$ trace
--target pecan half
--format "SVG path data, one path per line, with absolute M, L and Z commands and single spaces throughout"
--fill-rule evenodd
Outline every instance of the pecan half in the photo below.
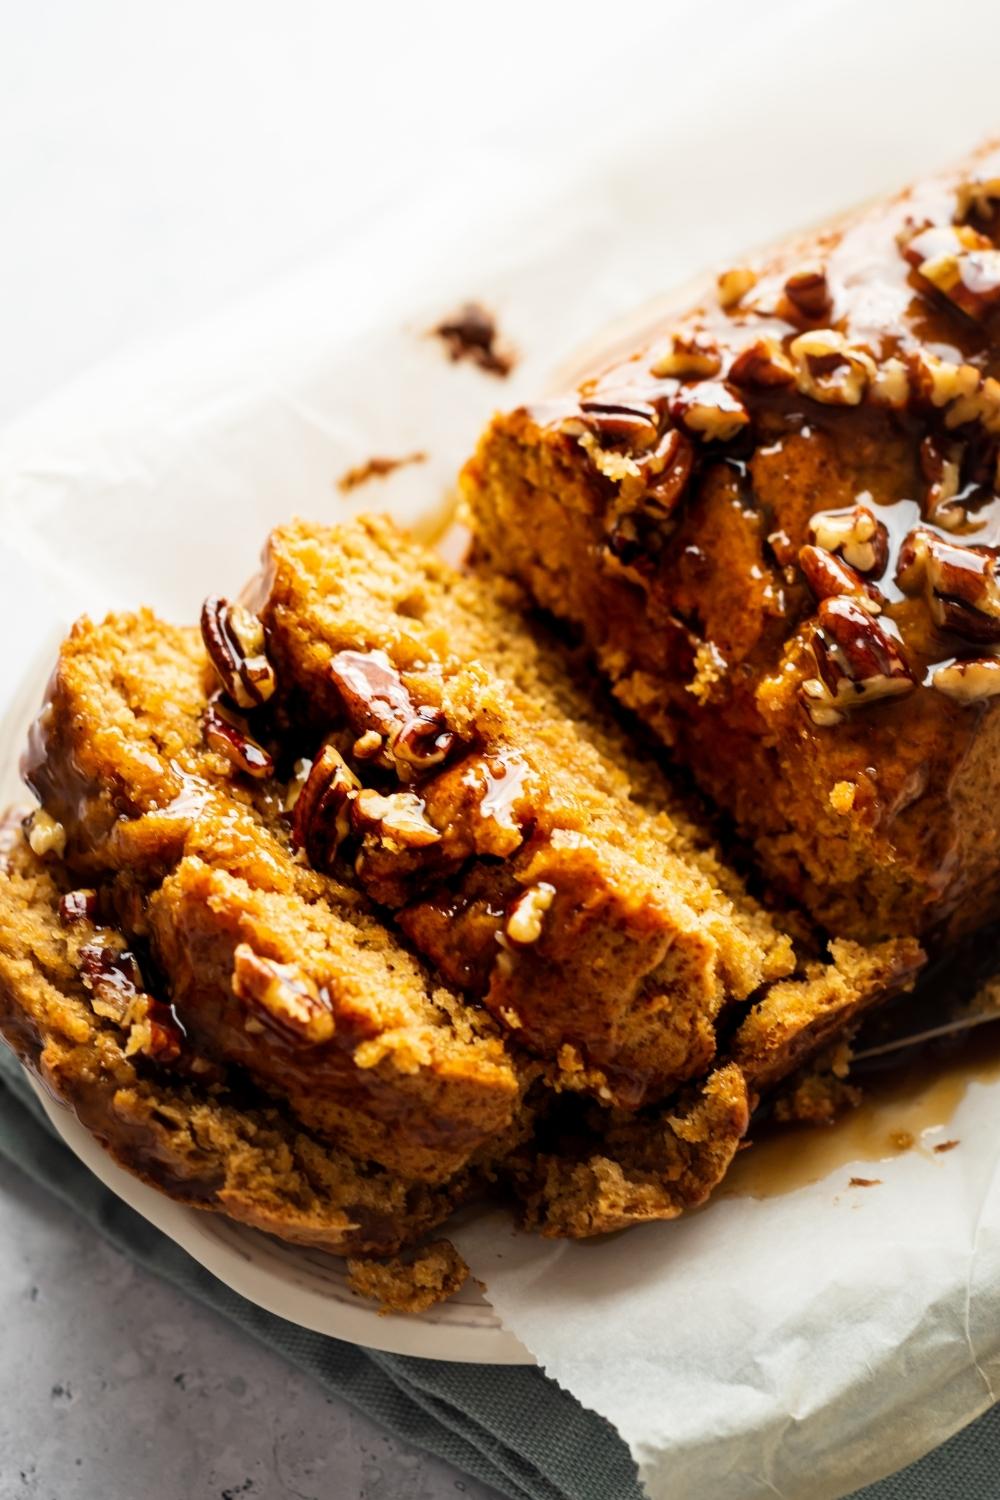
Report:
M 293 847 L 304 849 L 312 868 L 322 871 L 331 867 L 339 849 L 351 832 L 351 807 L 362 785 L 333 746 L 325 746 L 311 766 L 294 803 L 291 839 Z
M 321 1045 L 331 1040 L 335 1033 L 335 1022 L 329 995 L 325 987 L 320 987 L 294 964 L 285 963 L 257 954 L 248 943 L 240 943 L 235 949 L 232 982 L 233 993 L 248 1008 L 247 1029 L 252 1031 L 270 1026 L 292 1042 L 309 1047 Z
M 883 698 L 900 696 L 914 690 L 915 681 L 897 644 L 881 625 L 851 597 L 826 598 L 820 605 L 817 624 L 811 644 L 819 676 L 805 680 L 800 689 L 800 701 L 815 724 L 825 727 L 839 722 L 847 712 Z
M 717 375 L 721 369 L 722 359 L 717 345 L 696 333 L 677 333 L 672 336 L 670 348 L 656 359 L 650 372 L 657 378 L 701 379 Z
M 274 771 L 273 759 L 258 742 L 251 737 L 244 721 L 221 702 L 217 693 L 209 702 L 203 714 L 203 730 L 206 742 L 210 747 L 223 755 L 239 771 L 256 779 L 265 778 Z
M 966 546 L 942 537 L 926 527 L 917 527 L 905 538 L 899 554 L 896 577 L 899 587 L 909 594 L 924 592 L 932 619 L 935 624 L 977 644 L 1000 643 L 1000 582 L 997 578 L 998 549 L 982 546 Z
M 869 384 L 877 374 L 876 363 L 867 351 L 849 344 L 844 336 L 832 329 L 819 329 L 798 335 L 789 345 L 789 353 L 795 364 L 797 389 L 803 394 L 824 404 L 853 406 L 859 404 Z
M 459 743 L 455 734 L 447 728 L 443 711 L 436 706 L 415 704 L 399 673 L 384 651 L 376 649 L 368 652 L 340 651 L 332 658 L 329 669 L 354 733 L 366 741 L 366 758 L 395 771 L 401 781 L 411 781 L 444 762 Z M 365 737 L 373 734 L 382 736 L 383 746 L 373 754 L 374 741 Z
M 876 587 L 861 576 L 858 571 L 841 558 L 825 548 L 808 545 L 801 548 L 798 556 L 799 564 L 809 586 L 817 600 L 835 597 L 854 597 L 862 608 L 872 616 L 881 613 L 882 598 Z
M 217 596 L 211 596 L 204 601 L 201 616 L 201 631 L 206 649 L 224 691 L 239 708 L 247 710 L 260 706 L 272 696 L 276 685 L 275 675 L 265 651 L 264 628 L 259 618 L 242 607 Z
M 837 554 L 853 569 L 862 574 L 880 576 L 888 564 L 889 540 L 887 528 L 866 505 L 858 504 L 849 508 L 819 512 L 810 518 L 808 530 L 810 541 L 818 547 Z
M 828 317 L 832 307 L 832 299 L 825 270 L 821 265 L 802 268 L 788 277 L 784 285 L 785 294 L 798 312 L 810 320 L 820 320 Z
M 955 701 L 967 705 L 983 701 L 1000 693 L 1000 658 L 990 656 L 982 658 L 959 660 L 938 667 L 931 676 L 931 686 Z

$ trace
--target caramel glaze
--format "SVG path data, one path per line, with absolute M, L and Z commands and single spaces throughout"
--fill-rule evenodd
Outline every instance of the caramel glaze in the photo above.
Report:
M 497 431 L 543 453 L 525 486 L 542 542 L 511 538 L 512 513 L 499 518 L 504 537 L 494 542 L 480 525 L 481 548 L 527 580 L 542 603 L 579 624 L 626 703 L 648 720 L 756 842 L 766 868 L 830 929 L 868 939 L 902 932 L 954 938 L 1000 910 L 1000 795 L 990 794 L 1000 731 L 995 699 L 984 692 L 950 696 L 933 682 L 938 667 L 991 657 L 1000 633 L 958 605 L 899 582 L 901 549 L 918 524 L 946 544 L 985 549 L 989 570 L 1000 543 L 997 455 L 1000 427 L 1000 251 L 1000 149 L 991 146 L 953 173 L 928 181 L 830 230 L 785 247 L 751 275 L 720 279 L 720 292 L 581 384 L 576 394 L 498 419 Z M 885 561 L 860 582 L 878 601 L 877 625 L 913 679 L 879 701 L 836 700 L 832 722 L 814 722 L 803 694 L 824 692 L 814 646 L 823 610 L 798 560 L 816 512 L 849 511 L 860 503 L 885 528 Z M 490 434 L 467 472 L 473 510 L 491 460 Z M 833 353 L 802 356 L 799 336 L 826 330 Z M 942 265 L 928 226 L 940 226 L 955 263 Z M 954 370 L 962 389 L 976 391 L 963 405 L 954 392 Z M 935 491 L 945 453 L 954 465 Z M 750 353 L 762 338 L 772 340 L 770 354 Z M 956 227 L 978 248 L 952 243 Z

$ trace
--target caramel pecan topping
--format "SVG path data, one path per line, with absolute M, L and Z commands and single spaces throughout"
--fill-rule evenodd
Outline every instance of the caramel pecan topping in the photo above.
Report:
M 859 404 L 869 384 L 877 374 L 875 362 L 867 351 L 849 344 L 843 335 L 831 329 L 820 329 L 798 335 L 790 344 L 789 353 L 795 364 L 797 389 L 803 394 L 825 404 L 853 406 Z
M 399 792 L 384 796 L 371 789 L 364 789 L 358 793 L 352 808 L 352 824 L 355 831 L 372 838 L 391 852 L 400 852 L 405 849 L 428 847 L 441 841 L 441 834 L 427 818 L 423 799 L 411 792 Z
M 273 772 L 274 766 L 271 756 L 251 737 L 243 720 L 221 702 L 219 695 L 215 695 L 208 703 L 203 716 L 203 729 L 206 742 L 210 747 L 223 755 L 239 771 L 256 779 L 265 778 Z
M 656 449 L 642 460 L 639 465 L 642 488 L 642 506 L 665 518 L 672 515 L 689 480 L 693 468 L 694 451 L 690 441 L 675 427 L 665 432 Z
M 294 1043 L 309 1047 L 321 1045 L 331 1040 L 336 1032 L 329 992 L 319 986 L 296 966 L 259 955 L 245 942 L 235 948 L 232 987 L 234 994 L 247 1008 L 246 1029 L 250 1031 L 271 1027 Z
M 909 668 L 896 643 L 881 625 L 853 597 L 826 598 L 820 605 L 817 625 L 811 643 L 819 676 L 805 680 L 800 690 L 800 700 L 814 723 L 821 727 L 838 723 L 846 712 L 883 698 L 899 696 L 913 690 L 915 683 Z
M 960 399 L 972 396 L 980 388 L 981 374 L 976 367 L 968 363 L 959 364 L 942 359 L 925 350 L 918 350 L 909 358 L 915 393 L 921 399 L 937 408 L 943 408 Z
M 809 539 L 818 547 L 837 554 L 853 569 L 862 574 L 879 576 L 884 572 L 888 562 L 889 542 L 887 529 L 866 505 L 858 504 L 848 509 L 819 512 L 809 520 Z
M 173 1062 L 181 1052 L 185 1032 L 173 1008 L 156 1001 L 144 991 L 141 971 L 135 955 L 129 950 L 95 942 L 80 948 L 79 959 L 82 982 L 90 993 L 93 1012 L 129 1032 L 125 1055 L 141 1052 L 159 1063 Z
M 972 319 L 982 319 L 1000 299 L 1000 253 L 989 238 L 967 225 L 929 227 L 911 237 L 902 249 L 905 257 L 921 278 Z
M 728 378 L 735 384 L 745 387 L 773 387 L 794 384 L 796 379 L 795 369 L 776 340 L 765 337 L 760 337 L 739 353 L 730 369 Z
M 1000 642 L 1000 586 L 996 574 L 998 555 L 995 548 L 960 545 L 924 527 L 917 527 L 907 535 L 900 551 L 895 580 L 909 595 L 924 590 L 933 623 L 979 645 Z
M 322 749 L 306 775 L 294 804 L 291 838 L 293 848 L 303 848 L 312 867 L 320 871 L 331 868 L 339 848 L 351 833 L 351 806 L 360 789 L 360 782 L 336 750 L 330 745 Z
M 582 399 L 579 404 L 589 428 L 601 442 L 624 444 L 633 449 L 643 449 L 655 442 L 659 431 L 659 417 L 656 407 L 651 404 L 625 395 L 618 400 L 613 392 L 600 397 Z
M 672 336 L 670 349 L 660 356 L 651 367 L 651 373 L 658 378 L 700 379 L 717 375 L 721 369 L 722 361 L 717 345 L 695 334 L 676 333 Z
M 808 584 L 817 600 L 835 597 L 854 597 L 859 605 L 869 614 L 876 615 L 881 611 L 881 596 L 875 586 L 864 579 L 858 571 L 841 558 L 825 548 L 808 545 L 799 550 L 799 563 Z
M 690 432 L 704 441 L 728 442 L 750 423 L 750 414 L 740 398 L 722 381 L 708 381 L 701 384 L 683 388 L 671 404 L 671 415 Z
M 515 946 L 529 946 L 538 941 L 542 933 L 544 917 L 555 899 L 556 889 L 552 884 L 542 881 L 529 887 L 512 904 L 505 925 L 505 935 Z
M 990 219 L 1000 199 L 1000 178 L 972 178 L 959 187 L 956 200 L 955 223 L 966 223 L 970 216 L 978 216 L 984 219 Z
M 976 703 L 1000 694 L 1000 659 L 989 656 L 983 658 L 960 660 L 937 667 L 931 678 L 931 686 L 957 702 L 966 705 Z
M 258 618 L 242 607 L 216 596 L 205 599 L 201 615 L 201 630 L 206 649 L 223 689 L 237 707 L 246 710 L 260 706 L 272 696 L 276 685 L 275 674 L 266 656 L 263 626 Z
M 80 922 L 94 920 L 97 914 L 98 899 L 96 890 L 83 888 L 69 892 L 62 896 L 59 903 L 59 920 L 62 927 L 70 927 Z
M 447 727 L 442 709 L 430 705 L 416 706 L 400 675 L 385 652 L 377 649 L 369 652 L 341 651 L 331 659 L 330 671 L 353 731 L 365 741 L 366 757 L 395 772 L 401 781 L 411 781 L 443 762 L 458 744 L 457 737 Z M 374 740 L 365 738 L 374 734 L 380 735 L 384 744 L 375 752 Z
M 785 293 L 797 311 L 810 320 L 820 320 L 828 317 L 832 307 L 832 302 L 825 270 L 819 266 L 803 268 L 789 276 L 784 285 Z
M 721 273 L 717 280 L 718 297 L 720 305 L 724 310 L 734 310 L 748 292 L 756 285 L 758 278 L 757 273 L 748 267 L 736 267 Z

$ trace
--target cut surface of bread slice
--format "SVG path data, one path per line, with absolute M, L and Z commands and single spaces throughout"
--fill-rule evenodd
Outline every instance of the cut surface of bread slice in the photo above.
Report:
M 148 940 L 184 1023 L 205 1054 L 239 1064 L 289 1105 L 302 1123 L 366 1157 L 409 1175 L 444 1180 L 513 1124 L 522 1086 L 492 1022 L 429 976 L 353 885 L 310 869 L 293 853 L 275 789 L 236 772 L 230 760 L 206 741 L 205 653 L 196 631 L 169 627 L 147 612 L 79 623 L 65 644 L 36 730 L 26 771 L 48 815 L 64 830 L 66 862 L 79 878 L 111 878 L 118 917 L 129 938 Z

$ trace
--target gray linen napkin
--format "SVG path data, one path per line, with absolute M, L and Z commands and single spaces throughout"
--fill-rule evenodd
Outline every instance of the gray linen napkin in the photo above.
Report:
M 605 1420 L 588 1410 L 536 1369 L 451 1364 L 368 1351 L 303 1329 L 259 1309 L 224 1286 L 101 1184 L 54 1135 L 18 1062 L 0 1044 L 0 1152 L 74 1209 L 125 1254 L 226 1316 L 298 1368 L 408 1442 L 432 1452 L 514 1500 L 643 1500 L 626 1444 Z M 944 1446 L 902 1473 L 857 1493 L 853 1500 L 997 1500 L 1000 1495 L 1000 1407 L 995 1409 Z

